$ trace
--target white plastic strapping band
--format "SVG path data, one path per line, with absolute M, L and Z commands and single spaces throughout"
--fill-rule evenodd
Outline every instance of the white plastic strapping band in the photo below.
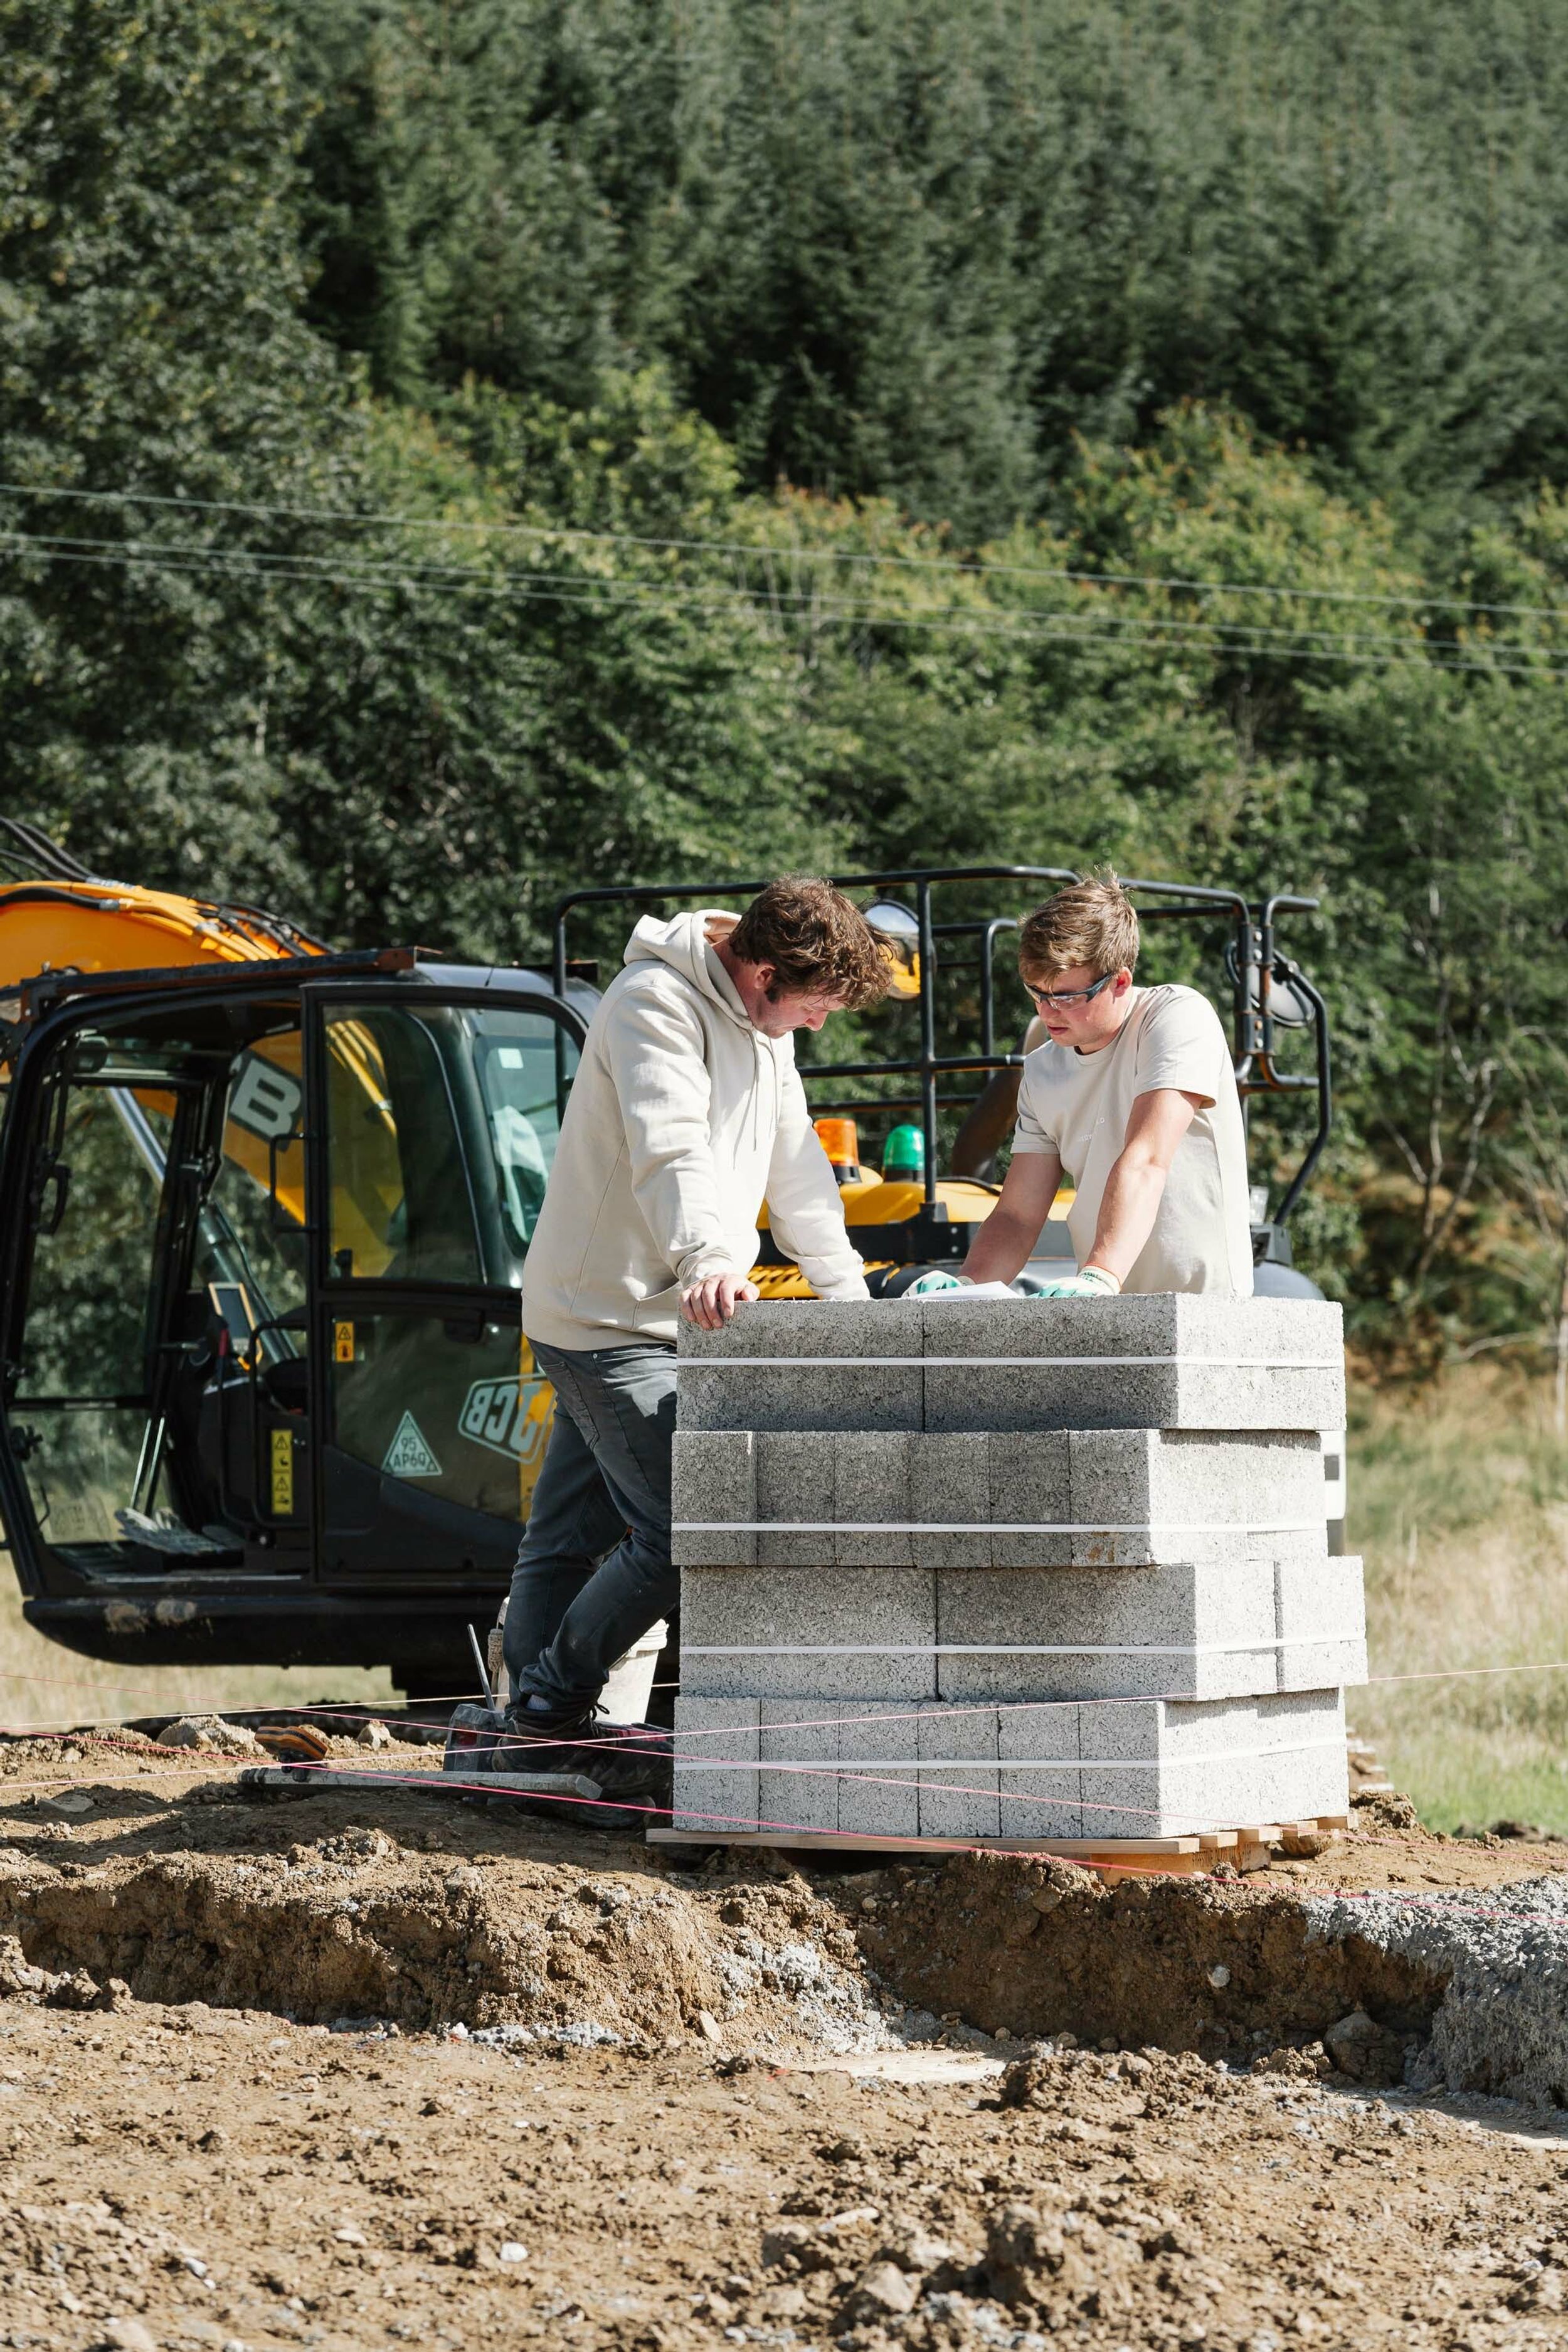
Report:
M 1103 1644 L 966 1643 L 843 1645 L 790 1643 L 731 1645 L 682 1644 L 682 1656 L 702 1657 L 797 1655 L 832 1657 L 870 1655 L 931 1656 L 935 1655 L 1109 1657 L 1247 1655 L 1286 1649 L 1361 1642 L 1363 1635 L 1359 1632 L 1320 1633 L 1306 1637 L 1260 1638 L 1255 1641 L 1185 1645 L 1154 1643 Z
M 1150 1365 L 1281 1370 L 1342 1370 L 1342 1359 L 1281 1360 L 1164 1354 L 1131 1356 L 814 1356 L 784 1357 L 742 1356 L 679 1359 L 676 1371 L 750 1369 L 835 1368 L 865 1370 L 924 1366 L 1061 1369 L 1100 1367 L 1132 1368 Z
M 1324 1523 L 1321 1517 L 1303 1521 L 1254 1523 L 1173 1521 L 1109 1524 L 1101 1523 L 885 1521 L 881 1522 L 744 1521 L 672 1520 L 672 1533 L 699 1532 L 749 1534 L 863 1534 L 893 1533 L 1022 1535 L 1026 1534 L 1090 1535 L 1095 1536 L 1220 1534 L 1257 1535 L 1317 1531 Z
M 825 1759 L 814 1762 L 763 1757 L 736 1759 L 676 1759 L 676 1773 L 758 1769 L 764 1772 L 797 1772 L 854 1780 L 868 1772 L 891 1769 L 914 1778 L 926 1771 L 994 1768 L 1004 1772 L 1050 1770 L 1150 1770 L 1263 1761 L 1343 1748 L 1342 1737 L 1336 1736 L 1272 1747 L 1230 1749 L 1176 1757 L 1018 1759 L 975 1755 L 944 1758 L 855 1759 L 852 1769 Z

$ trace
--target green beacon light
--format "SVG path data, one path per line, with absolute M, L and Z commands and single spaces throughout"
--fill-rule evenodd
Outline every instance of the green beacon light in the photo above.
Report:
M 921 1128 L 910 1122 L 895 1126 L 888 1136 L 882 1165 L 884 1181 L 923 1181 L 925 1168 L 924 1137 Z

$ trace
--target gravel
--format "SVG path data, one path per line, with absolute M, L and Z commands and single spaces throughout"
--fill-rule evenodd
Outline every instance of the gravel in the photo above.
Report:
M 1415 1961 L 1449 1979 L 1429 2041 L 1411 2060 L 1406 2077 L 1413 2089 L 1481 2092 L 1539 2106 L 1568 2105 L 1568 1877 L 1554 1874 L 1514 1882 L 1503 1889 L 1447 1889 L 1429 1899 L 1390 1890 L 1352 1897 L 1308 1898 L 1313 1937 L 1340 1941 L 1359 1937 L 1387 1951 Z

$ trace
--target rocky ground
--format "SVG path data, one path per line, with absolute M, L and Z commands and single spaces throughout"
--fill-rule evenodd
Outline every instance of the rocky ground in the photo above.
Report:
M 75 1738 L 0 1748 L 0 2344 L 37 2348 L 436 2345 L 935 2347 L 1089 2345 L 1292 2352 L 1297 2345 L 1505 2347 L 1568 2343 L 1568 2123 L 1552 2102 L 1568 2005 L 1555 1991 L 1568 1849 L 1427 1837 L 1396 1801 L 1368 1803 L 1347 1840 L 1242 1880 L 1101 1882 L 1061 1863 L 973 1856 L 793 1870 L 785 1860 L 648 1851 L 639 1841 L 397 1789 L 243 1803 L 223 1757 Z M 1476 2025 L 1495 2009 L 1523 2021 L 1489 2040 Z

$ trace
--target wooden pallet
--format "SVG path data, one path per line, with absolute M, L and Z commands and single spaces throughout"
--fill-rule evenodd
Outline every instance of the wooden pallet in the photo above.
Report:
M 652 1827 L 645 1834 L 650 1845 L 711 1849 L 717 1846 L 795 1853 L 840 1853 L 915 1856 L 936 1853 L 981 1852 L 1062 1858 L 1112 1876 L 1120 1868 L 1128 1874 L 1193 1874 L 1211 1872 L 1220 1863 L 1244 1873 L 1267 1866 L 1272 1848 L 1295 1834 L 1339 1834 L 1348 1824 L 1348 1815 L 1334 1815 L 1283 1824 L 1256 1824 L 1164 1838 L 1081 1840 L 900 1838 L 848 1833 L 791 1832 L 700 1832 Z

